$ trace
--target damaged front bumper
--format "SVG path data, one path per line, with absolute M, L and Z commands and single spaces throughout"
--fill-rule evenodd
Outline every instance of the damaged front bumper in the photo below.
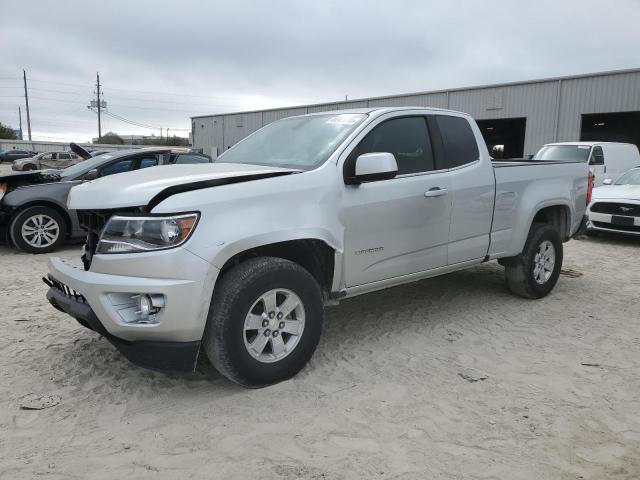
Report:
M 132 362 L 143 367 L 166 370 L 192 371 L 195 366 L 208 313 L 213 285 L 219 271 L 209 263 L 185 250 L 174 249 L 150 254 L 112 255 L 95 256 L 93 266 L 97 271 L 87 271 L 67 265 L 55 257 L 49 260 L 50 275 L 42 279 L 50 286 L 46 298 L 55 308 L 72 316 L 82 325 L 101 334 L 117 347 Z M 141 314 L 139 301 L 141 296 L 162 299 L 162 307 L 147 315 Z M 146 277 L 137 276 L 143 271 L 154 276 Z M 165 278 L 170 271 L 175 278 Z
M 73 317 L 83 326 L 100 334 L 108 340 L 130 361 L 136 365 L 146 368 L 161 370 L 184 371 L 194 371 L 200 346 L 200 341 L 186 342 L 148 341 L 128 341 L 110 334 L 95 314 L 84 297 L 57 280 L 53 276 L 49 275 L 42 280 L 51 287 L 46 295 L 48 300 L 54 308 Z

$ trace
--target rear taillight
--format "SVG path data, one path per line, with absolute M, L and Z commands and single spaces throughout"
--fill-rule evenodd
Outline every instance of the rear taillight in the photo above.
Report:
M 7 184 L 0 184 L 0 200 L 2 199 L 5 194 L 7 190 Z
M 589 169 L 588 178 L 587 193 L 587 197 L 586 201 L 587 207 L 591 202 L 593 189 L 595 180 L 595 176 L 593 172 Z

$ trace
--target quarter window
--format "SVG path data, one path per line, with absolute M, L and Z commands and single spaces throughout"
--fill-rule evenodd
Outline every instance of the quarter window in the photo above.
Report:
M 427 128 L 425 117 L 405 117 L 386 121 L 374 128 L 360 143 L 349 158 L 348 164 L 351 171 L 346 174 L 353 177 L 355 165 L 355 159 L 362 154 L 378 152 L 393 153 L 398 166 L 398 175 L 430 171 L 434 169 L 434 161 L 431 144 Z
M 445 156 L 445 168 L 453 168 L 473 162 L 479 159 L 479 153 L 475 136 L 472 131 L 468 121 L 462 117 L 438 115 L 436 119 L 443 143 Z

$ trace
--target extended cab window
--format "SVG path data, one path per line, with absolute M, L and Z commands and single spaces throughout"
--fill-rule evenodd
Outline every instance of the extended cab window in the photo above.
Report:
M 149 157 L 151 158 L 144 158 L 140 159 L 139 168 L 140 169 L 142 169 L 152 167 L 158 165 L 158 158 L 154 157 Z
M 602 147 L 598 146 L 594 146 L 592 150 L 591 157 L 589 164 L 592 165 L 604 165 L 604 156 L 603 152 Z
M 468 122 L 465 118 L 452 116 L 439 115 L 435 117 L 442 138 L 445 156 L 445 168 L 453 168 L 473 162 L 479 159 L 479 153 L 475 136 Z
M 348 162 L 350 171 L 355 169 L 355 159 L 362 154 L 378 152 L 392 153 L 395 157 L 398 167 L 398 175 L 430 171 L 434 169 L 434 161 L 431 144 L 427 128 L 425 117 L 405 117 L 386 121 L 377 126 L 363 139 L 350 156 Z M 345 173 L 350 176 L 354 174 L 353 170 Z

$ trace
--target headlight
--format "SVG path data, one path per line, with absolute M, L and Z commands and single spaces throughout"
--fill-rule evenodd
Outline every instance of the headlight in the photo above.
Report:
M 160 217 L 112 216 L 103 230 L 95 253 L 131 253 L 158 250 L 176 247 L 184 243 L 189 237 L 196 225 L 199 215 L 198 213 Z

